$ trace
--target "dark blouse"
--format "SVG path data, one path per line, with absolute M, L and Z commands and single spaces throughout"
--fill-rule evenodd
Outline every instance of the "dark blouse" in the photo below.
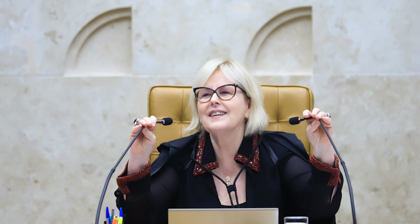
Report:
M 258 146 L 258 151 L 252 156 L 252 161 L 258 161 L 258 165 L 249 165 L 245 168 L 246 176 L 246 202 L 240 206 L 248 208 L 279 208 L 280 224 L 284 216 L 308 216 L 311 223 L 335 223 L 335 215 L 340 206 L 342 185 L 339 172 L 335 179 L 332 174 L 312 165 L 302 143 L 294 135 L 280 132 L 263 132 L 259 137 L 262 141 Z M 150 167 L 131 175 L 127 176 L 126 169 L 117 179 L 119 187 L 115 193 L 117 200 L 117 207 L 122 207 L 124 212 L 124 223 L 167 223 L 167 208 L 222 208 L 226 207 L 220 203 L 212 174 L 204 171 L 197 175 L 197 167 L 192 158 L 199 159 L 199 134 L 195 134 L 188 137 L 165 143 L 158 147 L 161 156 Z M 201 156 L 201 163 L 211 170 L 217 167 L 215 153 L 208 133 Z M 253 137 L 245 137 L 235 158 L 236 162 L 241 163 L 245 162 L 242 158 L 248 158 L 253 150 Z M 337 185 L 337 191 L 331 200 L 333 187 Z M 126 194 L 126 200 L 123 199 L 123 193 Z M 333 182 L 333 186 L 329 186 Z

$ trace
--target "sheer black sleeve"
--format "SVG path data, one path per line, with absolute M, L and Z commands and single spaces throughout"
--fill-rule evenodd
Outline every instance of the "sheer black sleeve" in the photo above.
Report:
M 167 223 L 167 210 L 176 203 L 176 196 L 182 176 L 182 167 L 176 164 L 165 166 L 154 175 L 151 177 L 149 173 L 143 178 L 133 181 L 127 183 L 130 193 L 126 195 L 125 201 L 122 193 L 119 189 L 115 192 L 117 207 L 122 207 L 124 215 L 124 223 L 128 224 L 137 223 L 147 224 L 148 223 Z
M 321 171 L 315 167 L 308 161 L 292 153 L 290 153 L 283 158 L 282 164 L 280 167 L 280 173 L 282 174 L 283 198 L 283 202 L 285 210 L 284 214 L 287 216 L 298 215 L 308 216 L 311 223 L 335 223 L 335 215 L 340 206 L 341 198 L 341 193 L 342 183 L 338 185 L 335 195 L 333 196 L 334 187 L 328 186 L 327 184 L 331 175 L 329 172 Z

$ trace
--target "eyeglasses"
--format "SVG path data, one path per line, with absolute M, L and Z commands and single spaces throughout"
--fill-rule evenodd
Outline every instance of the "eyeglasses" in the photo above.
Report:
M 214 93 L 222 100 L 229 100 L 233 98 L 236 94 L 236 88 L 240 89 L 249 97 L 246 93 L 246 91 L 236 84 L 227 84 L 225 85 L 219 86 L 216 90 L 206 87 L 199 87 L 193 88 L 193 91 L 197 100 L 204 103 L 210 101 Z

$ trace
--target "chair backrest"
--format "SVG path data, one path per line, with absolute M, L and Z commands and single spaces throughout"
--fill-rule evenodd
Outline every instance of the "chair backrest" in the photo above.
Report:
M 294 125 L 289 125 L 289 118 L 297 116 L 302 117 L 302 112 L 306 109 L 312 110 L 314 103 L 313 93 L 308 87 L 292 85 L 262 85 L 262 89 L 264 93 L 264 106 L 269 118 L 269 124 L 265 130 L 274 131 L 281 131 L 291 133 L 295 133 L 302 142 L 307 150 L 308 154 L 312 154 L 312 149 L 306 136 L 306 124 Z M 149 91 L 148 98 L 148 116 L 154 115 L 159 119 L 170 116 L 173 120 L 173 124 L 165 127 L 156 127 L 155 132 L 157 140 L 156 147 L 162 143 L 186 136 L 189 134 L 182 131 L 189 126 L 191 119 L 191 111 L 188 104 L 192 86 L 166 85 L 153 86 Z M 155 160 L 159 154 L 156 148 L 150 157 L 151 161 Z

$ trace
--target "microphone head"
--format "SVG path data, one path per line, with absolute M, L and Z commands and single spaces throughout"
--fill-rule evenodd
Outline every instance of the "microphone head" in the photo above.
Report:
M 173 123 L 173 119 L 171 118 L 163 118 L 162 120 L 162 124 L 165 125 L 171 125 Z
M 289 123 L 292 125 L 295 125 L 300 123 L 300 121 L 299 117 L 293 117 L 289 119 Z

